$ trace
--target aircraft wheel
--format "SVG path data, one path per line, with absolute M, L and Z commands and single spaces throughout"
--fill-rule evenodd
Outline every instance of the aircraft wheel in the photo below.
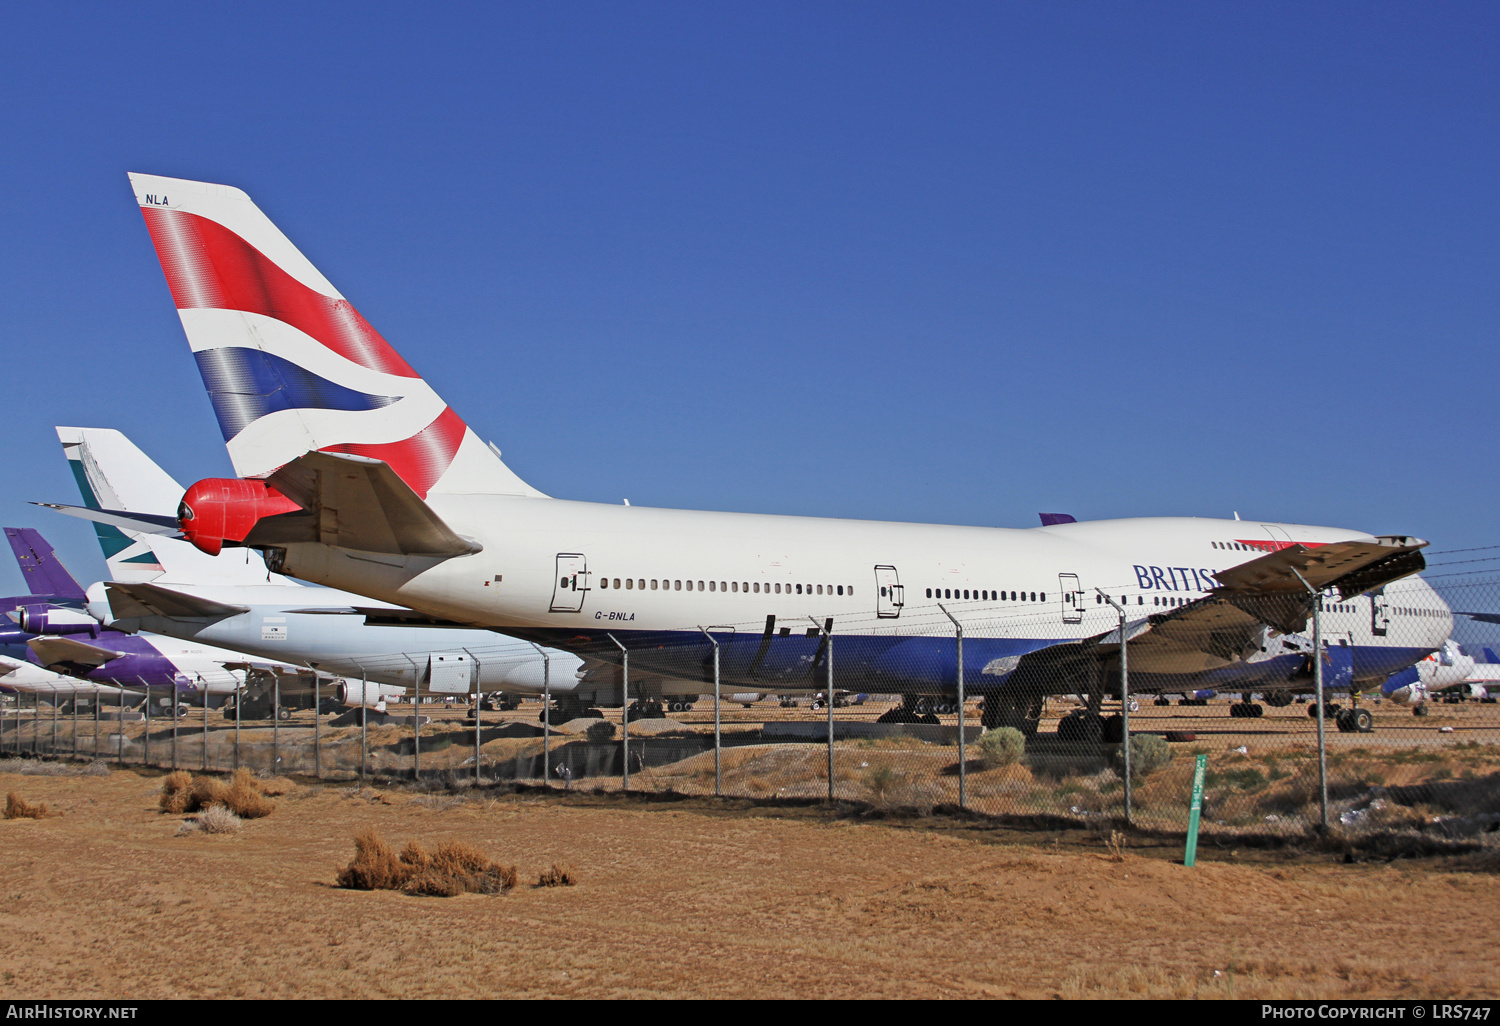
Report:
M 1264 716 L 1264 707 L 1259 704 L 1253 704 L 1246 707 L 1248 715 L 1252 718 L 1259 718 Z
M 1429 709 L 1425 704 L 1414 707 L 1412 711 L 1413 715 L 1419 717 L 1425 717 L 1429 715 Z
M 1347 712 L 1340 711 L 1335 718 L 1335 724 L 1339 732 L 1344 733 L 1351 732 L 1352 728 L 1350 722 L 1350 718 Z
M 1373 729 L 1373 716 L 1369 710 L 1361 708 L 1350 710 L 1348 716 L 1351 732 L 1364 733 L 1371 733 Z
M 1171 700 L 1163 696 L 1154 700 L 1153 705 L 1159 707 L 1169 707 L 1171 704 Z

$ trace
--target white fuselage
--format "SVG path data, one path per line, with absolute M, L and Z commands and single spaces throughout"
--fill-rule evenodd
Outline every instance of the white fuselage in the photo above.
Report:
M 685 644 L 703 626 L 740 643 L 765 632 L 768 638 L 804 637 L 831 619 L 837 639 L 886 639 L 871 648 L 889 652 L 895 639 L 952 639 L 955 629 L 938 602 L 964 625 L 967 644 L 989 640 L 990 654 L 1018 653 L 1107 631 L 1118 618 L 1100 591 L 1145 617 L 1201 597 L 1214 587 L 1213 574 L 1287 544 L 1371 539 L 1369 534 L 1336 528 L 1191 518 L 1146 518 L 1015 529 L 927 525 L 657 509 L 508 496 L 430 495 L 427 502 L 456 532 L 482 543 L 482 553 L 446 559 L 370 555 L 317 544 L 290 544 L 279 568 L 294 576 L 380 598 L 459 622 L 488 626 L 608 659 L 616 641 L 647 666 L 665 636 Z M 1452 629 L 1449 609 L 1424 581 L 1412 578 L 1387 587 L 1386 595 L 1331 602 L 1322 628 L 1360 650 L 1400 649 L 1404 667 L 1440 645 Z M 788 683 L 816 656 L 808 650 L 753 673 L 726 671 L 725 681 Z M 870 672 L 919 680 L 912 660 L 880 656 Z M 1365 677 L 1390 673 L 1378 659 L 1366 666 Z M 1391 607 L 1415 612 L 1383 625 Z

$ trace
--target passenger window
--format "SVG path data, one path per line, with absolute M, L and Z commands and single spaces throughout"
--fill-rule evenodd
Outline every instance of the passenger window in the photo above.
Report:
M 675 590 L 681 590 L 681 580 L 674 580 L 673 585 Z
M 844 593 L 844 586 L 837 586 L 837 595 L 842 596 Z
M 658 579 L 651 579 L 650 584 L 651 590 L 658 590 Z
M 630 589 L 633 587 L 633 579 L 625 579 L 625 585 L 628 591 Z
M 816 594 L 821 595 L 823 594 L 823 585 L 816 585 Z
M 728 586 L 726 582 L 720 581 L 720 591 L 728 591 Z
M 802 594 L 802 585 L 797 583 L 796 588 L 796 594 Z
M 710 591 L 715 591 L 717 590 L 716 586 L 716 582 L 712 581 L 708 581 Z
M 697 585 L 697 588 L 700 592 L 704 590 L 704 582 L 700 580 Z

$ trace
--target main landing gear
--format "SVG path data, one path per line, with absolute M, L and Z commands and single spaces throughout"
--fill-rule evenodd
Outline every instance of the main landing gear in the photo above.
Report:
M 903 696 L 902 705 L 894 707 L 881 715 L 876 721 L 877 723 L 892 724 L 901 723 L 938 725 L 938 717 L 932 706 L 933 701 L 925 696 Z
M 1251 695 L 1247 693 L 1242 695 L 1241 701 L 1230 706 L 1230 717 L 1235 718 L 1258 718 L 1264 716 L 1264 707 L 1251 701 Z

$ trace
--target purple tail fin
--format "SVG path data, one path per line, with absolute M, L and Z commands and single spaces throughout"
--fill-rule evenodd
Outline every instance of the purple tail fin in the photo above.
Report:
M 85 590 L 58 560 L 52 547 L 35 529 L 6 528 L 5 531 L 31 594 L 42 596 L 53 596 L 82 600 L 86 599 Z

